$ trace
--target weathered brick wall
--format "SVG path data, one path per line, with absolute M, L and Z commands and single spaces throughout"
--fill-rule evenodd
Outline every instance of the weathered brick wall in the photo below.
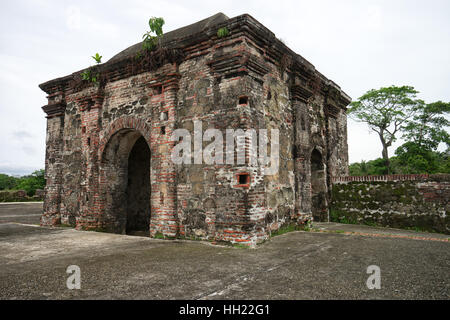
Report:
M 46 186 L 45 187 L 45 197 L 43 215 L 41 219 L 42 223 L 51 225 L 61 223 L 61 211 L 60 213 L 61 203 L 62 175 L 63 163 L 63 140 L 64 118 L 60 115 L 56 116 L 49 116 L 47 122 L 46 152 L 45 169 Z
M 338 178 L 334 180 L 332 191 L 331 216 L 331 221 L 340 222 L 360 223 L 398 228 L 409 228 L 450 234 L 449 200 L 450 196 L 450 175 L 388 175 L 386 176 L 349 177 Z
M 41 224 L 70 224 L 79 228 L 125 233 L 130 206 L 137 210 L 129 201 L 139 196 L 135 187 L 130 189 L 129 155 L 136 141 L 143 136 L 150 150 L 150 235 L 155 236 L 196 238 L 237 242 L 252 245 L 268 238 L 270 232 L 288 223 L 303 223 L 315 215 L 320 219 L 328 219 L 327 210 L 329 201 L 330 177 L 346 173 L 348 163 L 345 107 L 350 100 L 337 86 L 315 70 L 307 61 L 292 52 L 269 31 L 248 15 L 243 15 L 206 30 L 200 34 L 188 36 L 169 45 L 182 53 L 183 60 L 165 61 L 152 68 L 138 63 L 135 56 L 126 57 L 100 66 L 100 84 L 92 84 L 76 80 L 79 73 L 40 85 L 49 95 L 49 104 L 43 108 L 48 115 L 46 210 Z M 251 166 L 248 162 L 243 165 L 173 164 L 170 157 L 175 143 L 169 140 L 174 129 L 183 128 L 193 134 L 195 121 L 201 121 L 203 133 L 209 128 L 221 129 L 225 141 L 226 129 L 268 129 L 278 129 L 280 133 L 279 172 L 265 176 L 261 166 Z M 217 38 L 219 26 L 226 26 L 232 32 L 227 38 Z M 243 173 L 248 174 L 250 180 L 247 186 L 239 185 L 237 177 Z M 312 157 L 314 151 L 318 156 L 314 163 Z M 204 141 L 203 149 L 210 143 Z

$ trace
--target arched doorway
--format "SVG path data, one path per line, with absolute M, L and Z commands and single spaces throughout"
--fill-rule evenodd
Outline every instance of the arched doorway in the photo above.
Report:
M 149 234 L 150 216 L 150 150 L 145 139 L 141 136 L 134 145 L 130 153 L 128 160 L 128 171 L 127 196 L 127 212 L 126 233 L 131 234 L 143 232 Z
M 117 233 L 135 235 L 149 235 L 150 220 L 151 212 L 151 192 L 150 175 L 151 155 L 149 146 L 147 142 L 140 132 L 134 129 L 122 129 L 115 133 L 109 140 L 103 152 L 101 176 L 102 186 L 102 194 L 105 200 L 105 210 L 104 217 L 107 231 Z
M 311 154 L 311 160 L 310 158 L 311 166 L 311 208 L 313 217 L 315 221 L 328 221 L 326 190 L 325 170 L 323 161 L 321 153 L 316 149 L 314 149 Z

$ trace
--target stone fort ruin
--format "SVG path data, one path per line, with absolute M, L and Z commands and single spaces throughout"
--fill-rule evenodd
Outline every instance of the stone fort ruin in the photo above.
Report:
M 48 104 L 42 108 L 47 115 L 46 164 L 46 187 L 42 225 L 70 225 L 79 229 L 104 231 L 125 234 L 145 233 L 153 236 L 197 238 L 254 245 L 268 238 L 271 232 L 289 223 L 302 224 L 310 220 L 328 220 L 331 178 L 348 175 L 347 121 L 346 108 L 351 99 L 333 82 L 317 71 L 313 65 L 291 50 L 270 31 L 248 14 L 230 18 L 221 13 L 163 35 L 160 48 L 141 56 L 142 43 L 129 47 L 106 62 L 90 69 L 98 74 L 98 82 L 82 80 L 82 71 L 41 84 L 40 88 L 48 94 Z M 182 128 L 192 133 L 195 121 L 201 121 L 204 129 L 275 129 L 279 129 L 279 170 L 273 175 L 264 175 L 260 166 L 219 164 L 176 164 L 171 161 L 171 153 L 176 143 L 170 139 L 173 131 Z M 217 35 L 220 28 L 226 28 L 230 33 L 225 36 Z

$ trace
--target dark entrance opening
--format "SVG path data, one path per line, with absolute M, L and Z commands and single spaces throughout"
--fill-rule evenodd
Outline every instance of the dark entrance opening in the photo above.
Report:
M 126 233 L 133 235 L 149 235 L 150 217 L 151 210 L 150 203 L 150 150 L 145 139 L 141 136 L 135 143 L 128 157 L 128 179 L 126 192 L 127 196 Z
M 325 172 L 321 153 L 318 150 L 314 149 L 311 154 L 311 187 L 312 195 L 311 204 L 312 214 L 315 221 L 328 221 L 327 203 L 326 194 L 326 189 Z

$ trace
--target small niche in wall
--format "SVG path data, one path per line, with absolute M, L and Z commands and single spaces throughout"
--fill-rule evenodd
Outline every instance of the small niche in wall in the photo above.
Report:
M 163 90 L 162 85 L 158 85 L 160 86 L 155 86 L 154 89 L 154 93 L 155 95 L 159 95 L 162 94 Z
M 91 109 L 95 104 L 95 102 L 91 99 L 90 98 L 87 102 L 86 109 L 88 111 L 92 110 Z
M 85 134 L 86 132 L 86 128 L 84 125 L 82 128 L 82 133 Z
M 301 114 L 300 119 L 301 130 L 306 130 L 305 119 L 303 115 L 302 116 Z
M 165 126 L 161 126 L 160 131 L 161 135 L 165 135 L 166 133 L 166 127 Z
M 246 96 L 242 96 L 240 97 L 239 98 L 239 105 L 247 105 L 248 103 L 248 97 Z
M 250 174 L 248 173 L 240 173 L 236 175 L 237 183 L 236 187 L 244 187 L 248 188 L 250 185 Z
M 267 96 L 267 100 L 271 100 L 272 96 L 270 89 L 269 88 Z
M 90 146 L 91 144 L 91 138 L 88 137 L 87 140 L 87 145 Z
M 165 112 L 161 112 L 160 116 L 160 120 L 163 121 L 167 121 L 168 119 L 168 111 L 163 111 Z

